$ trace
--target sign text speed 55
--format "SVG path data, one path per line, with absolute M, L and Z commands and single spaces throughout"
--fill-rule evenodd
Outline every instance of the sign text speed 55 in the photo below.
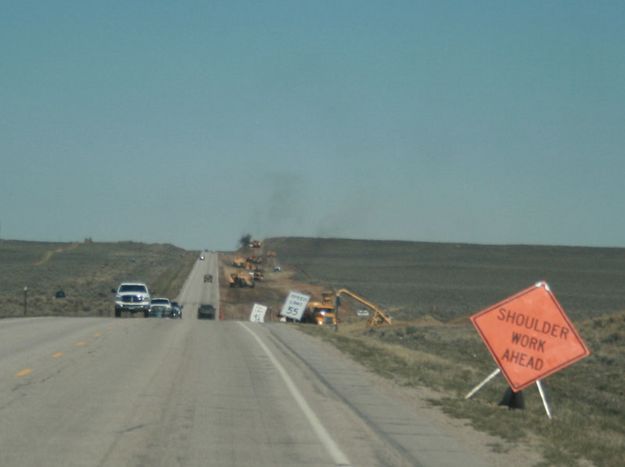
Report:
M 289 318 L 297 321 L 301 320 L 303 314 L 310 299 L 310 296 L 297 292 L 291 291 L 288 296 L 281 310 L 280 315 L 286 318 Z

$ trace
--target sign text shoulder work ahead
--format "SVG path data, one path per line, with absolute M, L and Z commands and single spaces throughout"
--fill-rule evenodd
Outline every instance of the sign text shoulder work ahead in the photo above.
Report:
M 533 286 L 472 316 L 471 320 L 513 390 L 520 391 L 536 381 L 556 372 L 582 358 L 589 355 L 589 351 L 546 283 L 540 282 Z

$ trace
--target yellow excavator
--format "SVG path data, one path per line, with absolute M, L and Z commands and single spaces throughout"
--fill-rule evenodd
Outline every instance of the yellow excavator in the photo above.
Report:
M 340 288 L 335 294 L 336 312 L 338 313 L 340 305 L 340 297 L 343 295 L 347 296 L 369 308 L 373 312 L 367 322 L 367 327 L 378 327 L 391 324 L 392 320 L 390 316 L 385 313 L 382 309 L 375 304 L 365 299 L 356 293 L 345 288 Z

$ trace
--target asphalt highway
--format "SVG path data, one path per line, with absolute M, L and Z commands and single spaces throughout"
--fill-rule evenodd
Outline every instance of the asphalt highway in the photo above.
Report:
M 0 320 L 0 466 L 107 466 L 337 466 L 462 465 L 467 467 L 487 465 L 486 461 L 409 407 L 372 385 L 365 371 L 322 344 L 285 324 L 259 324 L 247 322 L 196 320 L 196 307 L 203 302 L 218 305 L 217 256 L 209 253 L 204 261 L 197 261 L 177 300 L 183 304 L 183 320 L 133 318 L 29 318 Z M 213 274 L 214 282 L 204 282 L 204 274 Z

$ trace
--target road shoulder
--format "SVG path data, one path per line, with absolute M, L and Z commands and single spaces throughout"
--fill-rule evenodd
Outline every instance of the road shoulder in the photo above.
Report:
M 543 460 L 537 452 L 524 445 L 514 445 L 502 439 L 473 429 L 466 420 L 452 418 L 430 403 L 441 395 L 426 388 L 405 388 L 372 373 L 328 343 L 299 331 L 294 327 L 281 324 L 269 324 L 268 328 L 273 338 L 301 361 L 339 398 L 345 402 L 355 414 L 365 422 L 375 434 L 407 461 L 417 465 L 442 465 L 485 466 L 534 465 Z

